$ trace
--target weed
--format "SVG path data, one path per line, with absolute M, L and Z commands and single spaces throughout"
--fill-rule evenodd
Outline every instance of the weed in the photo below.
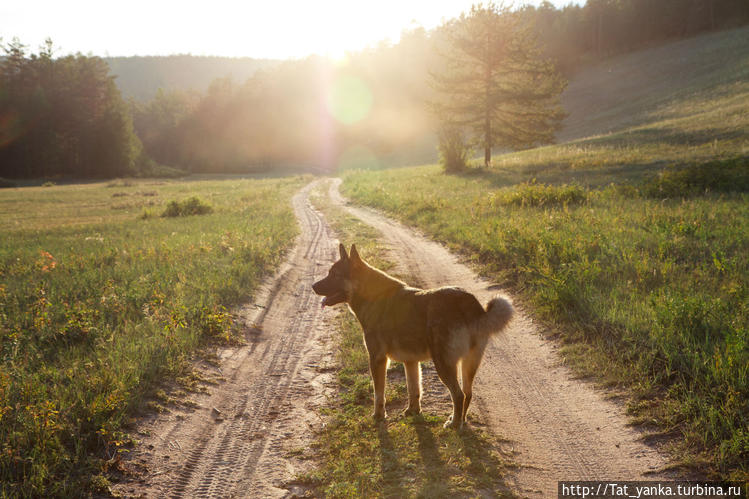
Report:
M 194 196 L 182 201 L 171 200 L 168 204 L 161 216 L 164 217 L 178 217 L 196 215 L 201 215 L 213 212 L 213 209 L 210 205 L 195 196 Z
M 540 184 L 534 181 L 519 184 L 506 193 L 500 198 L 503 204 L 510 205 L 534 207 L 567 206 L 582 204 L 588 200 L 588 191 L 575 184 L 556 186 L 545 184 Z

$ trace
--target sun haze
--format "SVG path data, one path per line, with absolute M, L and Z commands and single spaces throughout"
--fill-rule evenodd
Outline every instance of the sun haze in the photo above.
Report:
M 286 59 L 316 54 L 340 58 L 348 51 L 357 51 L 384 41 L 397 42 L 402 30 L 417 26 L 430 29 L 470 8 L 471 0 L 403 1 L 387 0 L 373 3 L 341 0 L 245 2 L 218 0 L 212 2 L 135 0 L 120 4 L 103 3 L 91 0 L 74 0 L 66 2 L 44 0 L 37 2 L 5 2 L 0 8 L 0 36 L 8 43 L 14 36 L 34 50 L 49 36 L 61 54 L 78 52 L 103 56 L 156 55 L 183 54 Z

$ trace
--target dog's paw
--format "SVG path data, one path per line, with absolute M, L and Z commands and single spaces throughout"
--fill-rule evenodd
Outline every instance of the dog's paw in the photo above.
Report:
M 421 414 L 421 408 L 419 407 L 410 407 L 406 409 L 402 412 L 403 417 L 404 416 L 415 416 Z
M 380 412 L 381 411 L 376 411 L 372 414 L 372 418 L 376 421 L 382 421 L 386 419 L 388 414 L 384 411 Z
M 444 425 L 444 428 L 451 428 L 456 430 L 460 430 L 463 426 L 463 421 L 461 420 L 454 421 L 453 417 L 452 416 L 447 419 Z

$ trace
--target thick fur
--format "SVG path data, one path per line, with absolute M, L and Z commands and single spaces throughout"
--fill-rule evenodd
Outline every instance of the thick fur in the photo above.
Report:
M 313 285 L 313 290 L 324 297 L 322 307 L 346 302 L 362 325 L 374 387 L 374 418 L 385 418 L 385 376 L 389 360 L 404 361 L 409 399 L 407 414 L 420 413 L 421 384 L 420 361 L 432 359 L 440 378 L 450 391 L 453 404 L 453 413 L 445 426 L 460 428 L 464 423 L 472 395 L 472 383 L 490 336 L 505 329 L 513 314 L 513 307 L 506 297 L 497 296 L 490 301 L 485 309 L 471 293 L 456 287 L 445 287 L 425 290 L 412 287 L 365 263 L 353 245 L 350 254 L 340 245 L 340 259 L 333 264 L 327 276 Z M 458 367 L 461 371 L 462 388 L 458 380 Z

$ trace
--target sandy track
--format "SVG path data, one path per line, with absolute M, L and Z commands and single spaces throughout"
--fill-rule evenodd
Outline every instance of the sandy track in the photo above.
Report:
M 293 197 L 293 207 L 301 229 L 295 248 L 277 275 L 261 289 L 255 300 L 239 312 L 247 327 L 247 345 L 240 348 L 226 348 L 219 352 L 219 366 L 204 365 L 201 369 L 206 376 L 214 375 L 223 379 L 209 388 L 208 393 L 192 397 L 196 409 L 175 409 L 140 423 L 137 430 L 141 442 L 131 461 L 146 470 L 139 482 L 130 481 L 116 486 L 115 490 L 124 496 L 189 498 L 210 497 L 283 497 L 298 492 L 293 477 L 310 468 L 308 444 L 321 424 L 318 411 L 334 393 L 331 334 L 335 326 L 327 323 L 333 314 L 322 313 L 318 298 L 311 290 L 311 284 L 324 273 L 337 255 L 337 243 L 322 216 L 308 204 L 309 185 Z
M 337 256 L 337 241 L 323 217 L 309 204 L 308 194 L 320 180 L 302 189 L 293 199 L 293 207 L 302 230 L 295 247 L 277 275 L 265 284 L 253 302 L 239 312 L 246 326 L 247 346 L 220 349 L 218 366 L 206 364 L 199 367 L 205 376 L 221 379 L 205 393 L 191 396 L 196 408 L 173 408 L 167 413 L 152 416 L 136 425 L 140 444 L 129 460 L 143 471 L 140 477 L 117 484 L 114 491 L 126 497 L 288 497 L 302 491 L 293 478 L 314 466 L 307 456 L 309 443 L 322 422 L 317 414 L 335 395 L 332 350 L 335 314 L 321 308 L 310 287 Z M 507 332 L 492 341 L 475 383 L 473 412 L 502 440 L 503 452 L 511 454 L 518 467 L 510 471 L 509 484 L 522 497 L 555 497 L 557 480 L 594 479 L 621 480 L 666 478 L 655 472 L 667 463 L 664 457 L 638 440 L 642 435 L 627 425 L 622 408 L 588 384 L 575 379 L 561 363 L 553 343 L 544 339 L 532 321 L 520 311 Z M 330 198 L 360 219 L 381 231 L 401 274 L 413 276 L 412 283 L 420 286 L 459 285 L 473 292 L 484 302 L 497 292 L 441 246 L 371 210 L 349 206 L 338 192 L 339 179 L 331 183 Z M 429 364 L 424 366 L 424 411 L 447 415 L 450 397 Z
M 522 497 L 556 497 L 558 480 L 649 480 L 672 478 L 657 472 L 668 463 L 665 457 L 641 441 L 643 435 L 627 424 L 622 405 L 606 398 L 604 393 L 577 379 L 561 362 L 555 343 L 544 338 L 539 327 L 520 309 L 506 332 L 495 338 L 488 348 L 474 385 L 475 410 L 494 434 L 503 439 L 503 450 L 511 452 L 518 466 L 509 478 L 509 484 Z M 402 275 L 416 276 L 414 284 L 424 287 L 456 285 L 475 293 L 483 304 L 496 293 L 496 289 L 460 262 L 442 246 L 421 236 L 414 231 L 372 210 L 348 205 L 338 192 L 339 178 L 330 187 L 330 198 L 355 216 L 381 232 Z

